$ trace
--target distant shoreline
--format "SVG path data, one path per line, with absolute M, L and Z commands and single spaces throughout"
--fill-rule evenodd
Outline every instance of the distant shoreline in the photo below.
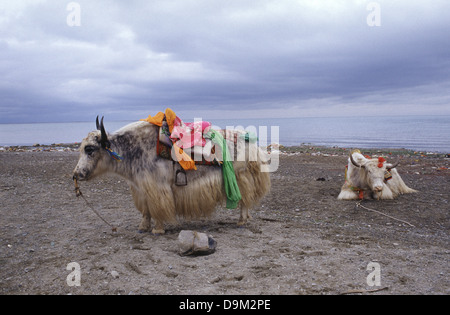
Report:
M 60 143 L 56 144 L 44 145 L 39 144 L 29 145 L 10 145 L 0 146 L 0 152 L 41 152 L 70 151 L 74 152 L 79 150 L 80 143 Z
M 244 128 L 249 128 L 255 132 L 261 140 L 260 144 L 280 143 L 285 146 L 319 146 L 349 148 L 402 148 L 421 152 L 450 153 L 450 141 L 441 135 L 450 133 L 450 117 L 426 117 L 383 117 L 323 118 L 267 119 L 217 120 L 211 122 L 223 128 L 227 126 L 235 128 L 239 125 Z M 95 126 L 94 120 L 92 123 L 56 123 L 20 125 L 0 125 L 0 147 L 31 146 L 38 143 L 43 147 L 52 147 L 56 144 L 80 143 Z M 107 132 L 113 132 L 123 127 L 125 122 L 105 121 Z
M 356 147 L 346 148 L 335 146 L 322 146 L 311 144 L 303 144 L 298 146 L 269 145 L 268 147 L 269 151 L 276 150 L 285 155 L 306 154 L 313 155 L 336 156 L 347 156 L 351 150 L 356 149 Z M 77 152 L 79 149 L 80 143 L 76 142 L 74 143 L 57 143 L 46 145 L 42 144 L 26 145 L 22 145 L 0 146 L 0 152 Z M 448 153 L 423 151 L 418 151 L 402 148 L 358 148 L 365 154 L 377 156 L 428 156 L 438 158 L 450 158 L 450 154 Z

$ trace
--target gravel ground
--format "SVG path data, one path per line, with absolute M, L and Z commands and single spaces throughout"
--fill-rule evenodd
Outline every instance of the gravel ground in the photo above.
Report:
M 118 227 L 117 234 L 96 216 L 82 199 L 77 199 L 73 191 L 72 172 L 79 158 L 74 146 L 0 148 L 0 294 L 268 294 L 339 294 L 362 290 L 385 289 L 371 294 L 449 294 L 449 202 L 450 178 L 448 155 L 434 155 L 404 151 L 386 152 L 401 156 L 400 173 L 409 187 L 419 190 L 418 194 L 401 196 L 393 201 L 364 201 L 362 205 L 409 223 L 404 223 L 365 209 L 355 207 L 355 201 L 338 201 L 337 197 L 344 180 L 344 168 L 348 151 L 330 148 L 282 148 L 279 170 L 272 174 L 272 191 L 253 212 L 253 220 L 244 228 L 237 227 L 238 211 L 219 208 L 211 218 L 193 221 L 183 221 L 166 227 L 166 235 L 137 234 L 141 214 L 134 207 L 126 181 L 116 177 L 107 177 L 82 184 L 81 188 L 87 200 L 110 222 Z M 177 238 L 180 230 L 193 230 L 210 234 L 217 242 L 217 251 L 209 256 L 179 256 Z M 74 269 L 66 268 L 73 262 L 80 267 L 80 286 L 70 286 Z M 380 275 L 380 286 L 369 286 L 367 279 L 372 270 Z M 371 262 L 380 269 L 367 269 Z M 367 153 L 376 154 L 377 150 Z

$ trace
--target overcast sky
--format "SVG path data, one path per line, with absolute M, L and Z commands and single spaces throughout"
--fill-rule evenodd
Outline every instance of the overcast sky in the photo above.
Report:
M 111 120 L 136 120 L 170 107 L 183 117 L 226 118 L 381 115 L 423 114 L 450 115 L 450 1 L 386 0 L 382 1 L 346 0 L 136 0 L 123 1 L 103 0 L 78 0 L 73 5 L 63 0 L 0 0 L 0 123 L 71 121 L 91 121 L 99 114 Z

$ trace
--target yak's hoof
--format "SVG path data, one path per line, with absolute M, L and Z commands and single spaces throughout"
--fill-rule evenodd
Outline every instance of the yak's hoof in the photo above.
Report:
M 164 235 L 165 233 L 165 231 L 161 229 L 153 229 L 151 233 L 156 236 Z
M 138 228 L 138 232 L 141 233 L 147 233 L 151 231 L 151 225 L 147 224 L 140 224 L 140 226 Z
M 240 227 L 247 225 L 250 220 L 252 220 L 252 217 L 249 215 L 248 214 L 246 218 L 243 218 L 241 217 L 238 222 L 237 225 Z

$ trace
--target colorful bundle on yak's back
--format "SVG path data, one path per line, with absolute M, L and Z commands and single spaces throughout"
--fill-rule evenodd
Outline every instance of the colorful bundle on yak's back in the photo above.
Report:
M 169 127 L 167 121 L 163 120 L 162 124 L 159 131 L 159 141 L 166 146 L 172 149 L 173 143 L 170 137 L 171 137 L 171 132 L 169 131 Z
M 206 143 L 204 136 L 211 128 L 211 123 L 209 122 L 199 121 L 191 123 L 185 123 L 177 116 L 174 122 L 174 127 L 171 134 L 171 138 L 179 148 L 185 149 L 195 147 L 204 147 Z
M 178 147 L 171 138 L 171 135 L 173 131 L 175 121 L 177 117 L 175 113 L 168 107 L 163 114 L 163 112 L 159 112 L 154 116 L 149 115 L 147 119 L 141 119 L 141 121 L 145 121 L 154 125 L 161 127 L 158 136 L 158 146 L 164 144 L 164 142 L 168 142 L 166 146 L 170 150 L 162 150 L 157 154 L 163 153 L 165 158 L 171 159 L 172 157 L 171 150 L 176 157 L 177 161 L 181 166 L 185 170 L 196 170 L 195 162 L 191 158 L 191 157 L 184 152 L 182 148 Z
M 169 159 L 169 153 L 174 152 L 177 160 L 185 171 L 192 170 L 197 170 L 194 161 L 188 153 L 196 155 L 196 151 L 210 162 L 212 155 L 212 147 L 217 146 L 220 150 L 223 156 L 217 157 L 220 163 L 210 163 L 206 165 L 216 165 L 221 163 L 224 182 L 224 186 L 227 198 L 227 209 L 236 209 L 242 197 L 237 182 L 232 159 L 227 147 L 227 140 L 237 142 L 237 138 L 241 137 L 246 141 L 257 141 L 257 138 L 246 134 L 239 134 L 233 131 L 228 134 L 223 135 L 220 131 L 212 130 L 210 122 L 198 121 L 191 123 L 185 123 L 168 107 L 164 113 L 160 112 L 154 116 L 148 116 L 148 118 L 142 120 L 161 127 L 158 136 L 158 147 L 165 146 L 169 150 L 160 150 L 157 148 L 158 153 L 162 156 L 163 152 Z M 204 157 L 205 152 L 211 155 Z

